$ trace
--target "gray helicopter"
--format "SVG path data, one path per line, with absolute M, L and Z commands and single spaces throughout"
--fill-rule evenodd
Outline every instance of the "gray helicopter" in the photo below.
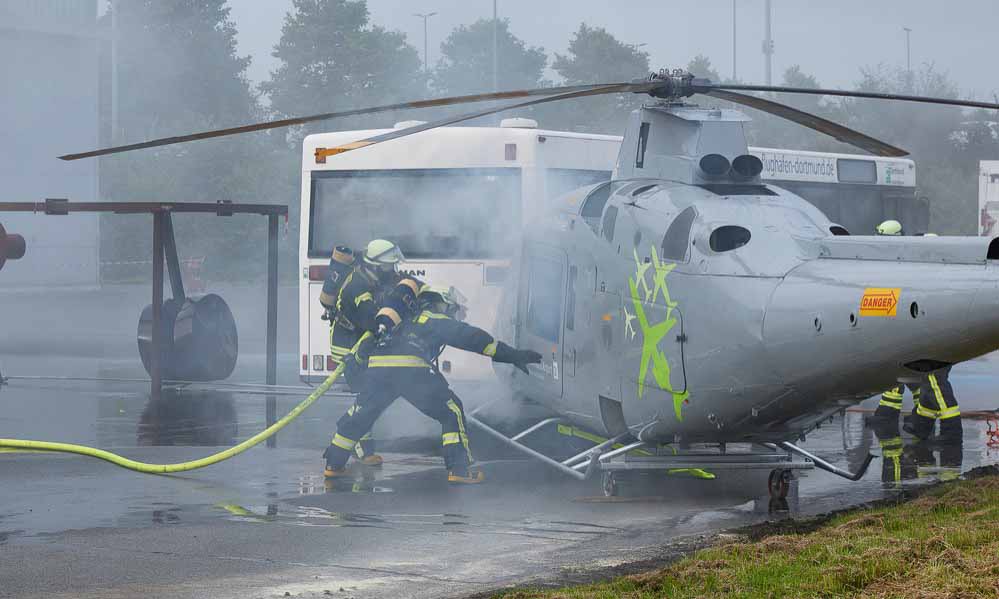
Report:
M 517 395 L 545 405 L 556 414 L 512 436 L 501 433 L 469 413 L 469 421 L 488 434 L 571 476 L 584 479 L 602 471 L 606 493 L 615 494 L 621 477 L 632 471 L 666 471 L 707 477 L 722 469 L 770 469 L 770 495 L 780 499 L 787 493 L 792 470 L 817 467 L 853 480 L 861 478 L 872 456 L 855 473 L 842 470 L 794 444 L 832 415 L 899 382 L 916 382 L 924 374 L 999 349 L 999 240 L 974 237 L 854 237 L 801 197 L 761 181 L 762 162 L 749 153 L 742 125 L 750 119 L 736 110 L 698 107 L 687 100 L 699 93 L 775 114 L 880 156 L 904 156 L 906 151 L 835 123 L 744 91 L 806 93 L 999 109 L 999 104 L 889 94 L 749 85 L 718 85 L 681 71 L 662 71 L 638 82 L 537 89 L 420 101 L 262 123 L 62 156 L 68 160 L 367 113 L 515 98 L 528 99 L 436 121 L 323 150 L 326 157 L 508 109 L 572 98 L 632 92 L 655 98 L 631 115 L 611 181 L 578 189 L 560 199 L 553 217 L 526 232 L 508 297 L 512 297 L 499 321 L 499 336 L 542 353 L 544 361 L 525 374 L 512 369 L 499 372 Z M 538 453 L 524 442 L 533 432 L 552 425 L 580 428 L 593 445 L 563 461 Z

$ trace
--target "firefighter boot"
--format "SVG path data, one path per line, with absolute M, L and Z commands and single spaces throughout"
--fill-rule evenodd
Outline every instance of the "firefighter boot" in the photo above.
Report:
M 347 459 L 349 459 L 350 453 L 343 448 L 331 444 L 324 452 L 324 457 L 326 461 L 326 465 L 324 471 L 324 477 L 330 479 L 346 477 L 350 474 L 346 468 Z
M 362 437 L 355 447 L 355 455 L 362 465 L 369 467 L 378 467 L 382 466 L 384 460 L 380 455 L 375 452 L 375 441 L 369 433 Z
M 474 484 L 482 483 L 485 479 L 482 471 L 473 466 L 470 453 L 462 442 L 451 442 L 454 437 L 460 438 L 460 433 L 445 433 L 444 437 L 445 441 L 443 448 L 443 453 L 446 467 L 448 471 L 448 483 L 453 485 Z
M 938 443 L 949 445 L 960 445 L 963 441 L 963 426 L 961 417 L 959 416 L 942 419 L 940 421 Z

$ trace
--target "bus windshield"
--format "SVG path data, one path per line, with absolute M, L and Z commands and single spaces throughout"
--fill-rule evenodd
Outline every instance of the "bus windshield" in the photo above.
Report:
M 520 229 L 521 171 L 516 168 L 462 169 L 326 171 L 313 172 L 312 179 L 309 255 L 313 257 L 328 257 L 334 245 L 347 245 L 353 248 L 363 248 L 370 239 L 385 238 L 398 244 L 408 259 L 489 258 L 508 254 L 510 234 Z

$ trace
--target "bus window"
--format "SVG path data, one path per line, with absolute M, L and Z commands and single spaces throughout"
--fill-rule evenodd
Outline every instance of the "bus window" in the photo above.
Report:
M 858 183 L 877 184 L 877 174 L 876 163 L 872 160 L 844 159 L 837 159 L 838 178 L 840 182 L 849 183 Z
M 610 180 L 612 171 L 559 168 L 549 168 L 545 170 L 546 180 L 546 192 L 550 200 L 576 189 L 590 185 Z
M 536 336 L 557 343 L 559 339 L 559 326 L 561 322 L 562 286 L 562 265 L 557 262 L 533 256 L 530 261 L 530 273 L 528 291 L 528 298 L 527 323 L 529 331 Z
M 614 232 L 617 218 L 618 210 L 616 206 L 609 206 L 604 212 L 602 227 L 602 236 L 609 242 L 613 242 L 614 238 Z
M 661 259 L 679 262 L 685 262 L 687 258 L 691 226 L 696 216 L 695 207 L 691 206 L 682 211 L 673 221 L 668 228 L 662 242 L 661 251 Z
M 309 251 L 309 257 L 328 256 L 335 244 L 343 244 L 356 248 L 364 247 L 370 239 L 383 238 L 396 242 L 409 259 L 429 259 L 485 258 L 506 255 L 511 233 L 520 230 L 521 172 L 516 168 L 493 168 L 489 169 L 455 169 L 319 171 L 313 173 Z

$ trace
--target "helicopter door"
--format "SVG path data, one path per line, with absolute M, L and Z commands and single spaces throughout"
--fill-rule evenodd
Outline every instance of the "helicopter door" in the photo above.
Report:
M 565 372 L 563 360 L 566 271 L 567 257 L 565 252 L 556 248 L 539 244 L 527 245 L 526 259 L 527 268 L 523 272 L 522 288 L 527 292 L 520 294 L 518 312 L 526 315 L 518 342 L 520 347 L 537 351 L 543 355 L 540 367 L 532 366 L 531 371 L 536 383 L 540 385 L 540 391 L 549 396 L 561 397 Z

